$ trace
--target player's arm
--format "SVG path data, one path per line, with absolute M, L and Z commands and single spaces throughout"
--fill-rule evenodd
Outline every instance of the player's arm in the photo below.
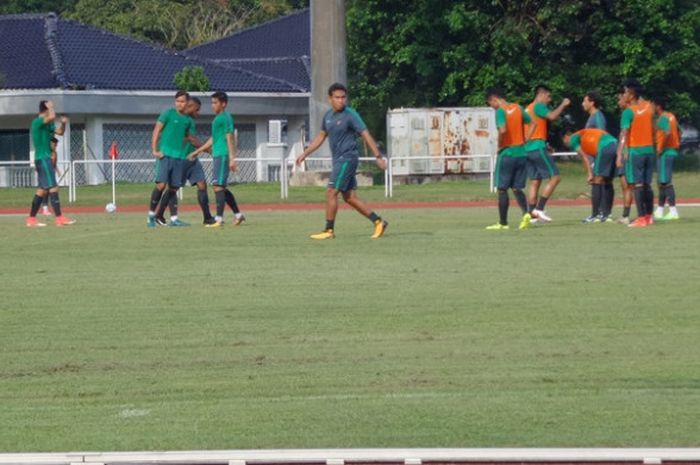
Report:
M 68 122 L 68 118 L 64 116 L 63 115 L 60 119 L 60 126 L 57 127 L 54 132 L 57 135 L 62 136 L 65 134 L 65 130 L 67 122 Z
M 309 155 L 315 151 L 323 144 L 327 137 L 327 133 L 323 130 L 321 130 L 314 140 L 311 143 L 302 153 L 302 154 L 297 157 L 296 162 L 297 165 L 300 165 Z
M 566 98 L 565 97 L 557 108 L 549 112 L 546 117 L 549 121 L 554 121 L 559 118 L 559 117 L 564 110 L 565 109 L 571 104 L 570 99 Z
M 152 152 L 155 157 L 161 159 L 165 156 L 159 151 L 158 146 L 159 141 L 164 125 L 164 124 L 159 121 L 155 124 L 152 134 Z
M 587 154 L 583 151 L 581 147 L 579 147 L 576 151 L 580 157 L 585 168 L 587 172 L 587 180 L 590 184 L 593 178 L 593 171 L 591 163 L 589 158 Z
M 229 167 L 230 171 L 234 172 L 237 170 L 237 166 L 235 158 L 236 157 L 235 148 L 235 136 L 233 132 L 226 132 L 226 139 L 227 147 L 229 155 Z
M 213 145 L 213 139 L 211 136 L 205 143 L 200 145 L 194 152 L 190 153 L 187 157 L 189 160 L 193 160 L 197 158 L 201 153 L 209 151 Z
M 371 150 L 376 160 L 377 165 L 380 169 L 385 170 L 387 165 L 386 161 L 383 157 L 377 145 L 375 140 L 369 131 L 366 129 L 360 133 L 363 140 Z

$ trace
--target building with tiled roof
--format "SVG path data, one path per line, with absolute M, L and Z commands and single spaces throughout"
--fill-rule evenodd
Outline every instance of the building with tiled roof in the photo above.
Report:
M 277 156 L 299 142 L 308 111 L 310 65 L 308 58 L 309 43 L 308 10 L 304 11 L 245 30 L 224 39 L 181 52 L 175 51 L 48 14 L 16 15 L 0 16 L 0 162 L 26 162 L 30 157 L 28 126 L 36 112 L 40 100 L 54 100 L 58 112 L 70 116 L 70 127 L 59 145 L 59 157 L 65 162 L 78 159 L 105 159 L 112 141 L 117 140 L 122 147 L 121 158 L 150 159 L 150 134 L 157 115 L 172 104 L 175 89 L 174 76 L 186 66 L 202 66 L 212 89 L 226 91 L 230 98 L 229 109 L 234 115 L 239 133 L 240 156 L 264 159 Z M 265 180 L 276 175 L 273 165 L 250 162 L 242 164 L 241 180 Z M 208 93 L 196 94 L 203 100 L 201 130 L 206 133 L 211 117 Z M 268 144 L 268 127 L 289 128 L 286 145 L 281 143 L 286 135 Z M 85 182 L 100 182 L 105 176 L 88 163 L 83 167 Z M 6 170 L 0 164 L 0 186 L 10 184 Z M 282 38 L 287 32 L 295 35 L 289 41 Z M 271 126 L 269 120 L 283 122 Z

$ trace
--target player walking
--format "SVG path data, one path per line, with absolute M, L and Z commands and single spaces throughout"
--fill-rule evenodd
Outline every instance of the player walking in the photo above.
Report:
M 679 153 L 681 134 L 677 120 L 674 114 L 665 110 L 666 106 L 665 102 L 663 98 L 655 98 L 654 101 L 656 113 L 658 117 L 656 135 L 656 150 L 658 157 L 658 170 L 657 177 L 659 192 L 658 206 L 654 214 L 654 218 L 665 221 L 670 220 L 678 220 L 679 216 L 676 206 L 676 197 L 675 190 L 672 183 L 672 174 L 674 161 Z M 667 199 L 669 206 L 669 212 L 664 215 L 664 207 Z
M 74 225 L 75 221 L 62 215 L 59 195 L 59 190 L 55 175 L 55 167 L 51 161 L 51 140 L 55 134 L 64 135 L 67 117 L 61 117 L 60 125 L 57 129 L 54 123 L 56 117 L 53 102 L 49 101 L 40 101 L 39 106 L 39 115 L 32 121 L 30 130 L 35 152 L 35 168 L 37 172 L 38 187 L 31 204 L 30 214 L 26 221 L 26 227 L 43 227 L 47 225 L 38 221 L 36 216 L 44 198 L 48 196 L 54 213 L 56 226 Z
M 551 102 L 551 88 L 541 83 L 535 89 L 535 99 L 527 106 L 526 110 L 535 127 L 532 137 L 525 143 L 525 150 L 527 154 L 527 166 L 528 176 L 531 181 L 528 196 L 528 210 L 534 218 L 547 222 L 552 219 L 543 212 L 547 203 L 560 181 L 559 171 L 552 156 L 547 152 L 547 143 L 549 122 L 556 120 L 570 103 L 569 98 L 564 98 L 558 107 L 552 111 L 548 106 Z M 539 190 L 543 179 L 549 179 L 540 197 Z
M 522 190 L 525 186 L 526 180 L 526 159 L 525 144 L 536 130 L 537 124 L 529 124 L 527 135 L 524 124 L 534 122 L 520 104 L 507 102 L 502 90 L 495 88 L 489 88 L 486 93 L 487 104 L 495 110 L 496 123 L 499 135 L 498 152 L 495 173 L 495 177 L 498 193 L 499 222 L 485 228 L 489 230 L 509 230 L 508 223 L 509 198 L 507 189 L 511 189 L 523 213 L 519 229 L 528 229 L 531 219 L 525 195 Z
M 369 209 L 357 196 L 356 172 L 359 160 L 359 150 L 357 144 L 357 135 L 360 135 L 375 156 L 377 164 L 382 170 L 386 169 L 386 162 L 383 158 L 373 138 L 359 114 L 353 109 L 347 106 L 347 90 L 345 86 L 339 83 L 335 83 L 330 86 L 328 91 L 329 101 L 332 108 L 324 115 L 320 132 L 312 142 L 296 160 L 296 164 L 300 165 L 308 156 L 320 147 L 328 137 L 333 161 L 333 166 L 326 192 L 326 223 L 323 232 L 309 236 L 317 240 L 331 239 L 335 237 L 335 222 L 338 206 L 337 194 L 342 193 L 343 199 L 353 208 L 372 222 L 375 230 L 370 238 L 375 239 L 382 237 L 389 223 Z
M 188 155 L 187 159 L 193 161 L 202 153 L 211 149 L 214 163 L 213 167 L 214 179 L 212 183 L 215 194 L 216 204 L 216 214 L 214 223 L 204 225 L 208 227 L 221 227 L 223 223 L 223 214 L 227 203 L 234 213 L 234 224 L 239 225 L 246 219 L 239 209 L 233 193 L 227 188 L 229 171 L 233 172 L 237 170 L 235 147 L 234 122 L 233 116 L 225 111 L 228 103 L 228 95 L 223 92 L 215 92 L 211 97 L 212 109 L 216 115 L 212 123 L 212 135 L 207 142 Z

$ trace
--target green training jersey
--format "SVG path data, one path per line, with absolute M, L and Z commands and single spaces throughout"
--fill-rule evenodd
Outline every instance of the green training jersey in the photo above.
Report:
M 51 157 L 51 150 L 50 143 L 55 130 L 55 125 L 53 122 L 45 123 L 43 117 L 40 116 L 31 121 L 31 135 L 35 153 L 35 160 L 39 160 L 46 159 Z
M 184 142 L 185 138 L 194 129 L 194 122 L 190 116 L 178 113 L 174 108 L 163 111 L 157 121 L 164 125 L 160 136 L 159 149 L 163 154 L 169 157 L 184 159 L 187 155 Z
M 217 114 L 212 123 L 212 134 L 213 144 L 212 153 L 213 157 L 219 157 L 230 156 L 228 149 L 226 134 L 234 134 L 234 118 L 230 113 L 222 112 Z

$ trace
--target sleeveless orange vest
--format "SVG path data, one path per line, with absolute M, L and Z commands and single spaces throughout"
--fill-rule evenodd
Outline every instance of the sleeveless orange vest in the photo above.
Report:
M 580 137 L 580 142 L 582 151 L 588 155 L 593 157 L 597 156 L 598 149 L 598 145 L 602 136 L 608 134 L 607 132 L 601 129 L 595 128 L 586 128 L 576 132 Z
M 536 103 L 534 101 L 527 106 L 526 110 L 532 119 L 533 123 L 536 123 L 536 128 L 530 140 L 542 140 L 546 141 L 548 137 L 548 126 L 549 122 L 547 119 L 536 116 L 534 108 Z M 527 131 L 529 131 L 532 123 L 527 125 Z
M 524 133 L 522 109 L 517 103 L 510 103 L 502 107 L 506 114 L 506 131 L 502 140 L 502 148 L 524 144 L 525 138 Z
M 629 107 L 634 114 L 630 129 L 629 144 L 629 148 L 634 148 L 654 145 L 653 136 L 654 136 L 653 115 L 653 109 L 651 105 L 648 101 L 643 101 L 635 105 Z
M 680 148 L 680 136 L 678 128 L 678 123 L 675 115 L 669 112 L 662 112 L 661 117 L 666 117 L 669 122 L 669 130 L 668 139 L 666 139 L 664 145 L 664 140 L 666 135 L 661 129 L 657 130 L 657 146 L 659 153 L 665 149 L 676 149 Z

